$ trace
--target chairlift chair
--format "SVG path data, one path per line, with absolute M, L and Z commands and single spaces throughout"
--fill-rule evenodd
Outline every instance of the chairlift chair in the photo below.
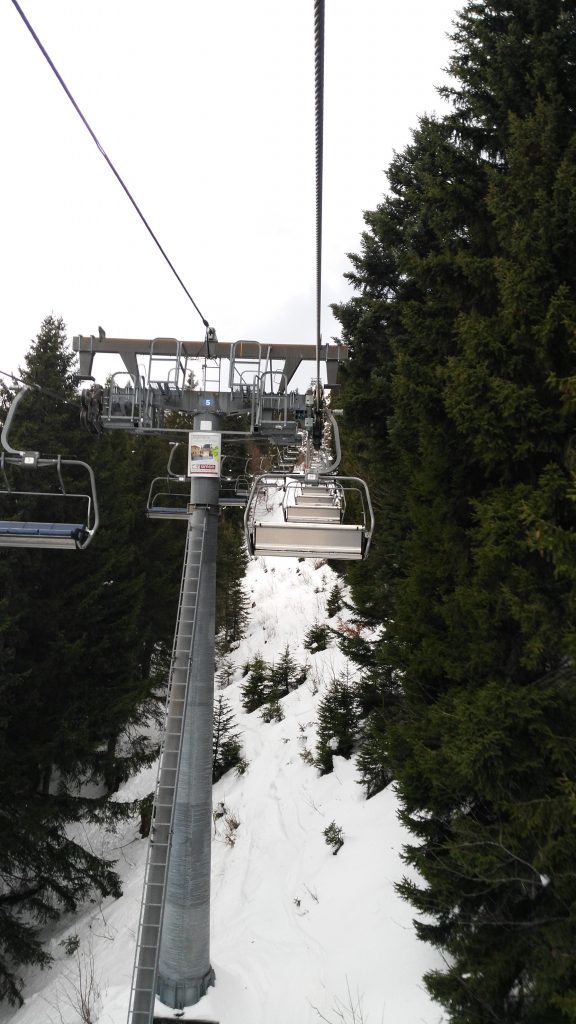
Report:
M 367 485 L 362 479 L 355 477 L 333 476 L 322 478 L 332 490 L 333 496 L 328 503 L 297 504 L 295 500 L 297 492 L 304 493 L 305 478 L 300 475 L 289 477 L 280 519 L 277 508 L 268 513 L 260 499 L 262 491 L 274 477 L 269 474 L 255 478 L 248 501 L 245 516 L 245 533 L 248 550 L 253 556 L 273 556 L 304 557 L 343 560 L 362 560 L 367 557 L 374 527 L 374 515 Z M 346 516 L 347 507 L 355 505 L 346 501 L 346 494 L 354 493 L 360 498 L 360 511 Z
M 10 517 L 0 519 L 0 547 L 24 547 L 33 548 L 81 550 L 87 547 L 98 528 L 99 518 L 94 475 L 90 466 L 83 461 L 57 458 L 35 458 L 36 452 L 21 456 L 12 456 L 2 452 L 0 456 L 1 477 L 0 486 L 0 507 L 9 508 Z M 56 470 L 59 490 L 37 490 L 12 486 L 7 467 L 31 472 L 47 468 Z M 44 516 L 49 508 L 54 513 L 49 521 L 22 519 L 23 509 L 31 499 L 42 504 Z M 88 479 L 89 487 L 82 492 L 72 491 L 64 484 L 64 474 L 75 473 L 78 467 Z M 62 514 L 64 506 L 82 514 L 76 514 L 73 522 Z
M 188 479 L 184 476 L 176 477 L 172 475 L 154 478 L 150 486 L 147 502 L 146 513 L 147 518 L 159 520 L 181 520 L 188 519 L 189 513 L 190 487 Z M 185 491 L 182 485 L 187 485 Z
M 90 466 L 83 461 L 63 458 L 59 455 L 54 457 L 41 457 L 38 452 L 13 449 L 8 438 L 17 407 L 31 387 L 24 385 L 15 395 L 7 414 L 0 436 L 0 442 L 3 450 L 0 454 L 0 507 L 9 508 L 10 516 L 0 519 L 0 546 L 81 550 L 88 546 L 100 524 L 94 474 Z M 14 487 L 10 479 L 16 472 L 33 473 L 45 469 L 55 469 L 58 490 L 40 490 L 32 488 Z M 42 519 L 23 518 L 31 501 L 42 505 Z M 82 491 L 71 489 L 79 468 L 88 487 L 84 481 Z M 67 512 L 72 508 L 81 510 L 82 516 L 76 515 L 73 521 L 61 513 L 64 506 Z M 47 508 L 54 514 L 46 518 Z M 65 484 L 65 475 L 70 481 Z

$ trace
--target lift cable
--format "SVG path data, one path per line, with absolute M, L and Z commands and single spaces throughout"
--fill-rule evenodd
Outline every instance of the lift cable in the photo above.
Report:
M 19 384 L 29 389 L 37 391 L 63 404 L 75 407 L 76 403 L 64 398 L 56 392 L 37 383 L 31 381 L 27 381 L 11 372 L 0 370 L 0 375 L 11 379 L 15 384 Z M 4 383 L 2 386 L 7 387 Z
M 323 127 L 324 79 L 324 0 L 315 0 L 314 19 L 315 59 L 315 118 L 316 140 L 316 374 L 317 378 L 316 399 L 316 407 L 318 412 L 320 405 L 320 356 L 321 334 L 321 278 L 322 256 L 322 202 L 323 180 Z
M 71 93 L 23 11 L 17 0 L 12 0 L 12 2 L 69 99 L 100 152 L 124 191 L 153 240 L 196 311 L 202 320 L 204 327 L 208 330 L 210 326 L 174 266 L 153 230 L 140 209 L 125 183 L 105 151 Z

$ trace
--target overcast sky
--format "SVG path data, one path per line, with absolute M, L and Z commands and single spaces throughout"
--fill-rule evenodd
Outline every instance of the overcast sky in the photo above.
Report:
M 313 0 L 21 0 L 21 5 L 98 138 L 134 196 L 202 312 L 224 342 L 244 338 L 305 344 L 315 342 L 315 201 Z M 1 370 L 15 371 L 46 314 L 62 315 L 70 335 L 96 333 L 100 324 L 110 337 L 203 339 L 203 325 L 116 181 L 10 0 L 0 0 L 0 122 L 3 156 L 0 168 Z M 386 189 L 385 170 L 393 154 L 407 144 L 420 114 L 443 109 L 434 87 L 442 83 L 451 45 L 446 36 L 460 4 L 445 0 L 326 0 L 323 285 L 322 333 L 325 341 L 339 332 L 328 306 L 352 294 L 342 276 L 348 267 L 346 252 L 358 252 L 363 210 L 376 208 Z

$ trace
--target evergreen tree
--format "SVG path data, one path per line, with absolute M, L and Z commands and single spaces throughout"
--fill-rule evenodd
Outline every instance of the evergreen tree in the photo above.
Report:
M 345 680 L 333 680 L 318 706 L 318 738 L 315 763 L 323 775 L 333 770 L 333 756 L 336 755 L 348 758 L 352 755 L 358 734 L 359 713 L 353 688 Z
M 242 705 L 245 712 L 250 713 L 256 710 L 264 704 L 265 704 L 268 698 L 268 667 L 261 656 L 257 654 L 250 664 L 246 680 L 242 686 L 241 693 Z
M 401 698 L 372 719 L 371 775 L 379 762 L 393 770 L 403 802 L 403 817 L 416 838 L 405 853 L 425 882 L 405 881 L 401 890 L 425 916 L 417 931 L 443 951 L 447 966 L 426 979 L 431 991 L 458 1024 L 558 1024 L 576 1019 L 576 974 L 573 967 L 575 874 L 573 797 L 576 771 L 572 736 L 576 725 L 573 614 L 576 586 L 573 435 L 575 427 L 576 248 L 575 185 L 576 110 L 571 66 L 576 58 L 576 9 L 566 0 L 469 1 L 456 26 L 451 113 L 441 120 L 423 118 L 410 146 L 394 159 L 389 172 L 390 196 L 366 218 L 367 229 L 350 278 L 359 294 L 337 310 L 352 354 L 343 390 L 350 446 L 375 493 L 381 531 L 368 568 L 356 567 L 351 581 L 363 612 L 385 624 L 377 656 L 402 683 Z
M 143 515 L 150 474 L 157 475 L 158 443 L 147 437 L 146 454 L 140 440 L 117 434 L 94 441 L 80 432 L 72 359 L 67 351 L 63 321 L 48 317 L 26 358 L 24 377 L 44 390 L 32 390 L 20 405 L 10 438 L 14 446 L 86 460 L 95 468 L 101 509 L 101 527 L 91 545 L 81 553 L 35 550 L 3 551 L 0 560 L 0 683 L 4 711 L 0 723 L 0 815 L 7 823 L 0 845 L 0 940 L 4 953 L 0 966 L 0 998 L 19 1001 L 18 964 L 49 962 L 40 944 L 38 926 L 73 908 L 94 889 L 102 895 L 119 894 L 119 884 L 112 867 L 68 839 L 67 825 L 86 817 L 106 820 L 131 813 L 132 806 L 106 800 L 106 795 L 141 764 L 150 762 L 155 752 L 147 737 L 135 730 L 157 709 L 157 690 L 171 644 L 184 539 L 157 546 Z M 27 481 L 31 490 L 55 487 L 46 469 L 41 485 L 32 470 Z M 29 498 L 33 518 L 49 520 L 54 508 L 46 503 L 44 516 L 32 508 L 37 499 Z M 101 796 L 86 798 L 84 784 L 91 779 Z
M 0 848 L 0 940 L 3 952 L 0 961 L 0 998 L 16 1003 L 20 1001 L 20 982 L 17 971 L 20 964 L 47 964 L 50 959 L 41 946 L 38 928 L 64 911 L 72 911 L 92 890 L 104 895 L 119 894 L 119 883 L 111 865 L 79 846 L 67 833 L 67 825 L 85 816 L 107 813 L 100 801 L 73 796 L 65 786 L 60 787 L 54 769 L 60 763 L 65 774 L 76 757 L 77 777 L 83 770 L 85 749 L 78 737 L 84 726 L 69 713 L 70 704 L 76 705 L 75 684 L 66 657 L 76 651 L 79 641 L 69 629 L 71 607 L 68 600 L 80 567 L 68 553 L 23 550 L 3 552 L 0 562 L 0 688 L 3 710 L 0 725 L 0 815 L 4 823 Z M 71 357 L 66 353 L 63 321 L 48 317 L 27 357 L 24 375 L 28 381 L 50 389 L 50 394 L 33 390 L 21 404 L 10 439 L 13 446 L 39 450 L 43 454 L 83 455 L 76 412 L 71 402 L 74 395 Z M 30 490 L 45 486 L 30 478 Z
M 213 729 L 213 754 L 212 777 L 213 782 L 217 781 L 229 770 L 240 765 L 242 761 L 242 747 L 232 710 L 229 701 L 220 693 L 216 698 L 214 706 Z
M 307 667 L 298 665 L 290 652 L 290 646 L 287 644 L 279 660 L 268 668 L 268 699 L 276 701 L 298 687 L 307 679 Z
M 388 753 L 388 742 L 386 732 L 386 719 L 382 713 L 378 712 L 372 714 L 362 723 L 356 764 L 361 783 L 364 787 L 368 799 L 385 788 L 393 780 L 393 774 Z
M 330 619 L 339 613 L 343 606 L 343 601 L 342 588 L 336 583 L 331 590 L 327 600 L 326 609 L 327 615 Z
M 219 522 L 218 539 L 216 596 L 216 624 L 221 648 L 227 649 L 242 638 L 247 616 L 248 601 L 244 589 L 243 581 L 248 561 L 241 522 L 235 515 L 236 510 L 224 510 Z
M 311 651 L 314 654 L 327 649 L 331 636 L 329 627 L 316 621 L 306 634 L 303 643 L 304 648 Z

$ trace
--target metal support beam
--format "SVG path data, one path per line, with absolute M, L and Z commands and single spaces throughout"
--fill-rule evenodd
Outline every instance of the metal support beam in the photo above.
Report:
M 210 964 L 210 883 L 212 804 L 212 730 L 214 686 L 215 610 L 219 479 L 193 477 L 191 483 L 191 518 L 188 530 L 204 536 L 187 704 L 174 811 L 171 848 L 158 967 L 157 995 L 163 1003 L 176 1009 L 195 1004 L 214 981 L 214 973 Z M 203 415 L 195 420 L 195 429 L 217 430 L 217 418 Z
M 79 376 L 84 379 L 92 379 L 93 358 L 98 354 L 119 354 L 129 372 L 136 380 L 138 375 L 137 356 L 149 357 L 152 350 L 156 356 L 169 356 L 174 353 L 175 339 L 126 339 L 78 335 L 73 337 L 73 350 L 79 354 Z M 270 362 L 283 362 L 283 370 L 289 383 L 303 361 L 316 361 L 316 347 L 311 345 L 271 344 L 265 348 Z M 328 385 L 334 385 L 339 363 L 348 360 L 348 347 L 344 345 L 321 345 L 320 360 L 326 364 Z M 183 341 L 178 343 L 182 358 L 203 358 L 207 356 L 205 341 Z M 214 341 L 209 346 L 209 359 L 230 359 L 231 352 L 239 343 L 229 343 Z
M 190 520 L 191 541 L 195 535 L 202 536 L 205 526 L 203 559 L 200 568 L 196 622 L 183 740 L 176 793 L 158 970 L 157 995 L 163 1003 L 177 1009 L 197 1003 L 215 979 L 210 963 L 210 879 L 212 807 L 212 726 L 214 681 L 215 583 L 218 509 L 196 508 Z M 217 485 L 217 481 L 201 481 Z

